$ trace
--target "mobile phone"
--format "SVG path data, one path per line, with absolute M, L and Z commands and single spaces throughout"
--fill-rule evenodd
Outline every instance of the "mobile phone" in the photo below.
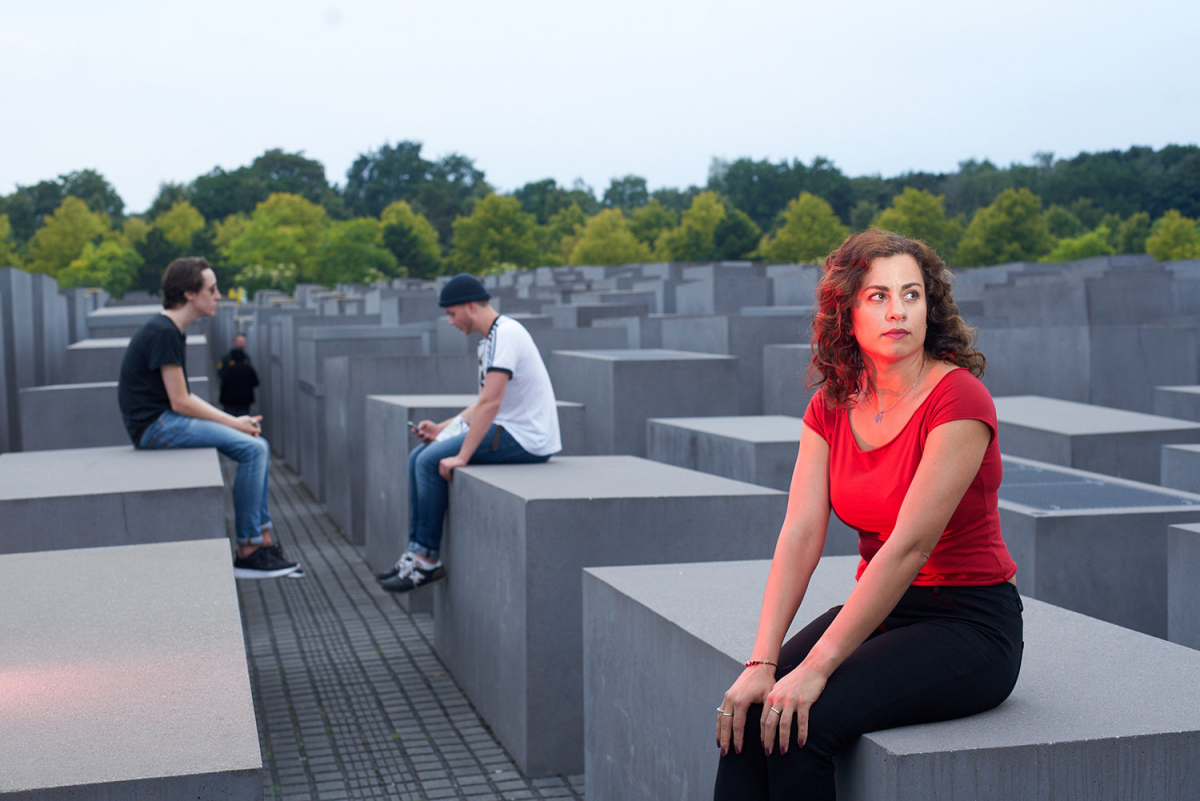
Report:
M 418 428 L 417 424 L 410 420 L 409 419 L 408 424 L 413 433 L 418 433 Z

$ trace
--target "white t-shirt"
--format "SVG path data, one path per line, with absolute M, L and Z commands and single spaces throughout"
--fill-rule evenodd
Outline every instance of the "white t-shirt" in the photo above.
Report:
M 503 427 L 529 453 L 540 456 L 550 455 L 562 450 L 556 400 L 548 372 L 532 337 L 520 323 L 502 314 L 495 321 L 488 334 L 478 345 L 479 381 L 482 388 L 487 372 L 498 369 L 509 374 L 509 380 L 494 423 Z

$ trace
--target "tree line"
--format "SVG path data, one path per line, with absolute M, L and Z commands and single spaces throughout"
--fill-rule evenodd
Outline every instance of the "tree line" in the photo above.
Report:
M 463 271 L 477 274 L 543 265 L 758 259 L 802 263 L 818 262 L 850 232 L 873 225 L 924 239 L 956 268 L 1025 260 L 1061 261 L 1115 253 L 1151 253 L 1160 260 L 1200 257 L 1200 146 L 1139 147 L 1056 160 L 1052 153 L 1036 153 L 1030 165 L 966 161 L 954 173 L 847 177 L 830 161 L 713 160 L 705 187 L 652 189 L 636 174 L 615 178 L 601 194 L 580 180 L 567 188 L 548 178 L 499 195 L 470 158 L 457 153 L 427 160 L 419 142 L 401 141 L 359 155 L 340 187 L 329 182 L 322 164 L 299 153 L 268 150 L 249 165 L 228 172 L 218 167 L 186 184 L 163 183 L 148 210 L 128 215 L 117 191 L 95 170 L 73 172 L 0 196 L 0 263 L 54 275 L 62 286 L 102 286 L 115 296 L 131 289 L 156 291 L 163 266 L 182 254 L 206 255 L 223 285 L 290 290 L 298 283 L 368 283 L 392 277 L 426 277 Z

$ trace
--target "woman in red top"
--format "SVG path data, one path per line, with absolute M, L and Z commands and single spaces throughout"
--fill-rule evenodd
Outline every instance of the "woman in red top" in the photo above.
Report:
M 785 518 L 770 569 L 755 645 L 744 672 L 726 693 L 718 711 L 717 738 L 721 753 L 715 799 L 834 799 L 833 755 L 863 732 L 959 717 L 994 708 L 1010 694 L 1019 672 L 1022 647 L 1021 602 L 1014 584 L 1015 567 L 1000 534 L 997 491 L 1002 474 L 994 404 L 979 379 L 986 359 L 972 347 L 973 332 L 959 317 L 945 265 L 926 244 L 874 229 L 851 236 L 828 258 L 818 290 L 819 310 L 814 322 L 813 361 L 820 388 L 807 410 Z M 783 640 L 822 552 L 830 508 L 861 535 L 858 583 L 844 605 L 827 611 L 784 645 Z

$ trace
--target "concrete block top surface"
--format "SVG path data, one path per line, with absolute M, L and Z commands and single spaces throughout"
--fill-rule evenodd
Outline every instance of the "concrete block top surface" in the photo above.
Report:
M 1039 745 L 1049 743 L 1200 731 L 1200 651 L 1189 648 L 1044 603 L 1025 598 L 1024 666 L 1011 698 L 993 710 L 966 718 L 866 734 L 894 754 L 909 754 Z M 586 572 L 732 658 L 729 681 L 736 679 L 738 665 L 752 651 L 770 560 L 621 567 L 585 568 Z M 844 603 L 853 587 L 858 556 L 822 557 L 787 637 L 829 608 Z
M 1192 524 L 1176 524 L 1171 526 L 1172 529 L 1177 529 L 1192 533 L 1200 534 L 1200 523 L 1196 523 Z
M 1200 395 L 1200 385 L 1181 385 L 1177 386 L 1159 386 L 1155 388 L 1156 390 L 1174 392 L 1186 394 Z
M 1164 445 L 1163 448 L 1167 450 L 1195 453 L 1200 453 L 1200 444 L 1173 444 L 1171 445 Z
M 137 450 L 131 445 L 105 447 L 5 453 L 0 455 L 0 501 L 35 498 L 47 498 L 224 486 L 215 448 L 186 448 L 167 450 Z
M 801 418 L 783 415 L 693 417 L 685 418 L 651 418 L 648 422 L 666 425 L 721 437 L 757 443 L 778 443 L 799 442 L 804 423 Z
M 422 332 L 410 327 L 371 325 L 344 325 L 320 327 L 310 326 L 299 329 L 297 338 L 303 340 L 340 340 L 406 338 L 419 337 Z
M 724 355 L 663 349 L 615 349 L 611 350 L 559 350 L 554 353 L 559 354 L 611 361 L 671 361 L 688 359 L 703 360 L 729 360 L 736 357 Z
M 777 490 L 631 456 L 555 456 L 550 461 L 538 464 L 472 465 L 458 469 L 492 486 L 528 501 L 540 500 L 634 498 L 783 495 Z
M 368 396 L 368 400 L 396 406 L 409 407 L 433 408 L 452 407 L 466 408 L 476 401 L 478 396 L 474 394 L 417 394 L 413 395 L 374 395 Z
M 4 688 L 0 703 L 0 754 L 4 754 L 0 793 L 262 768 L 228 543 L 218 539 L 158 544 L 0 555 L 0 587 L 4 587 L 4 615 L 0 617 L 0 672 Z
M 79 391 L 88 389 L 103 388 L 108 388 L 117 389 L 119 381 L 108 381 L 104 382 L 92 382 L 65 384 L 45 385 L 20 389 L 21 393 L 40 392 L 48 392 Z M 188 381 L 194 382 L 202 379 L 189 376 Z
M 118 318 L 148 317 L 163 311 L 161 304 L 148 304 L 144 305 L 114 306 L 99 308 L 88 313 L 88 318 L 100 320 Z
M 1086 435 L 1200 429 L 1200 423 L 1153 415 L 1039 396 L 1009 396 L 993 398 L 1000 424 L 1011 424 L 1068 435 Z
M 999 491 L 1000 504 L 1023 507 L 1025 511 L 1038 515 L 1069 514 L 1106 514 L 1121 510 L 1152 511 L 1185 511 L 1194 508 L 1200 515 L 1200 495 L 1159 486 L 1021 458 L 1003 455 L 1003 478 Z
M 131 337 L 101 337 L 81 340 L 67 346 L 68 350 L 75 351 L 123 349 L 128 347 Z M 187 339 L 188 346 L 207 345 L 207 337 L 203 334 L 188 334 Z

